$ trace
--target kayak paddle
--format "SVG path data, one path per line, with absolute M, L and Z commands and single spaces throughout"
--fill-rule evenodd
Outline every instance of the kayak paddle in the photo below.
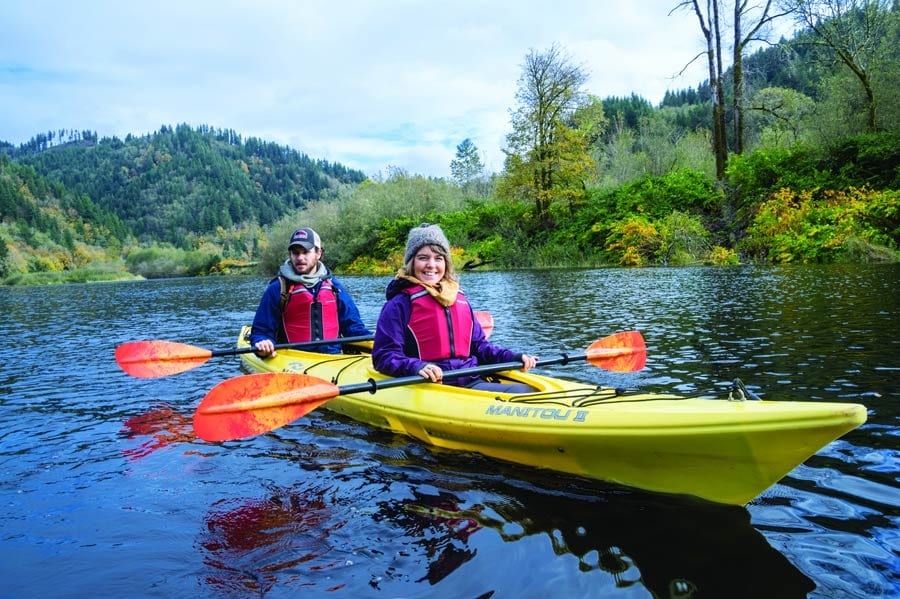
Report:
M 213 357 L 230 356 L 255 352 L 253 347 L 212 350 L 177 342 L 153 340 L 147 341 L 125 342 L 115 349 L 115 358 L 121 369 L 131 376 L 138 378 L 156 378 L 178 374 L 200 366 Z M 301 349 L 339 343 L 343 344 L 373 340 L 372 334 L 334 339 L 281 344 L 275 345 L 275 349 Z M 492 315 L 488 312 L 476 311 L 475 316 L 488 339 L 494 327 Z
M 256 352 L 254 347 L 235 348 L 220 350 L 212 350 L 177 342 L 155 340 L 147 341 L 126 342 L 118 346 L 115 351 L 116 361 L 123 371 L 136 378 L 154 378 L 174 375 L 198 367 L 213 357 L 228 356 Z M 275 349 L 297 349 L 339 343 L 347 343 L 373 340 L 372 334 L 334 339 L 282 344 L 275 345 Z
M 339 386 L 320 378 L 303 374 L 276 372 L 244 375 L 225 380 L 211 389 L 195 411 L 193 421 L 195 434 L 205 441 L 225 441 L 249 437 L 276 429 L 298 419 L 333 398 L 342 395 L 367 392 L 371 393 L 390 388 L 431 382 L 417 375 L 377 380 Z M 591 344 L 583 355 L 571 356 L 565 355 L 552 359 L 538 361 L 538 366 L 561 364 L 584 360 L 595 366 L 616 372 L 632 372 L 642 369 L 646 362 L 646 348 L 642 335 L 636 331 L 627 331 L 608 336 Z M 522 368 L 522 362 L 507 362 L 446 371 L 443 378 L 450 379 L 465 375 L 486 374 Z

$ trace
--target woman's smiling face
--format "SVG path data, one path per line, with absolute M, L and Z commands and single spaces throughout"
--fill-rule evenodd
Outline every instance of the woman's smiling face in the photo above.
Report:
M 414 276 L 422 282 L 434 285 L 441 281 L 445 272 L 445 259 L 442 254 L 434 250 L 429 245 L 425 245 L 416 252 L 413 263 Z

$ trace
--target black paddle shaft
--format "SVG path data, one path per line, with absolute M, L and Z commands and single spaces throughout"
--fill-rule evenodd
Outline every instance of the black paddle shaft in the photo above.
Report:
M 278 344 L 274 346 L 275 350 L 286 349 L 298 349 L 306 347 L 311 347 L 334 344 L 343 344 L 373 340 L 373 335 L 363 335 L 352 337 L 342 337 L 334 339 L 309 341 L 283 344 Z M 242 348 L 235 348 L 224 350 L 211 350 L 212 357 L 236 355 L 257 352 L 253 346 Z
M 418 375 L 380 380 L 368 379 L 366 382 L 339 386 L 339 395 L 344 395 L 365 392 L 374 393 L 379 390 L 427 382 L 429 382 Z M 522 369 L 523 362 L 506 362 L 445 371 L 442 377 L 450 379 L 465 375 L 488 374 L 509 370 Z M 559 364 L 565 365 L 571 362 L 586 360 L 588 355 L 570 356 L 564 354 L 559 357 L 548 360 L 539 360 L 537 366 L 543 366 Z

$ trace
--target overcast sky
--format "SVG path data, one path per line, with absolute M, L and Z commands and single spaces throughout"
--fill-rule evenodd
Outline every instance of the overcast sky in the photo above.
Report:
M 395 166 L 410 173 L 446 178 L 458 145 L 468 137 L 476 144 L 489 171 L 499 171 L 522 65 L 529 50 L 543 52 L 555 44 L 589 75 L 585 90 L 602 98 L 637 93 L 657 105 L 666 91 L 694 87 L 706 79 L 704 59 L 699 60 L 681 76 L 677 75 L 705 47 L 695 14 L 683 11 L 668 15 L 677 0 L 132 0 L 0 0 L 0 140 L 19 145 L 41 132 L 69 129 L 94 131 L 102 137 L 151 134 L 163 125 L 208 125 L 292 147 L 314 158 L 338 162 L 376 176 Z

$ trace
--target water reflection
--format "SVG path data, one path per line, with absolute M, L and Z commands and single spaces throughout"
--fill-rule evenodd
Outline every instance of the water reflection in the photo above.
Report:
M 586 587 L 598 593 L 631 590 L 662 598 L 717 597 L 806 597 L 816 586 L 752 526 L 747 510 L 670 497 L 636 492 L 594 482 L 504 466 L 492 469 L 490 460 L 476 459 L 477 475 L 458 458 L 424 459 L 409 445 L 378 440 L 367 459 L 339 448 L 274 447 L 282 462 L 301 464 L 308 475 L 293 485 L 271 487 L 264 497 L 219 500 L 208 511 L 196 541 L 207 567 L 203 582 L 225 596 L 281 594 L 302 588 L 324 590 L 342 589 L 359 596 L 438 596 L 483 597 L 528 595 L 532 577 L 539 573 L 543 593 L 552 585 L 560 596 L 583 596 Z M 319 460 L 328 467 L 320 470 L 311 464 Z
M 403 535 L 424 554 L 427 561 L 426 575 L 415 582 L 426 581 L 434 586 L 458 568 L 476 556 L 477 551 L 468 548 L 467 539 L 484 526 L 480 505 L 466 510 L 460 507 L 460 500 L 451 493 L 444 491 L 431 494 L 412 488 L 413 498 L 397 501 L 393 500 L 380 502 L 377 519 L 386 521 L 403 529 Z
M 320 489 L 275 488 L 266 497 L 223 500 L 216 502 L 204 518 L 202 531 L 195 542 L 205 556 L 203 560 L 208 569 L 203 581 L 219 593 L 234 597 L 264 596 L 276 585 L 306 587 L 298 570 L 299 565 L 310 562 L 312 570 L 328 567 L 321 562 L 330 551 L 329 534 L 340 525 L 329 524 L 330 515 L 325 491 Z M 327 590 L 332 591 L 344 586 L 339 584 Z
M 504 546 L 494 548 L 495 553 L 512 556 L 517 554 L 514 545 L 530 537 L 538 537 L 557 557 L 575 556 L 570 566 L 582 574 L 595 570 L 604 574 L 616 588 L 645 588 L 656 597 L 689 597 L 699 590 L 698 596 L 719 597 L 755 596 L 804 597 L 816 586 L 763 538 L 751 525 L 747 510 L 687 502 L 676 499 L 600 487 L 591 483 L 544 479 L 537 481 L 567 488 L 562 492 L 528 484 L 506 485 L 479 480 L 472 489 L 462 492 L 443 486 L 444 479 L 435 477 L 417 483 L 426 485 L 427 491 L 414 490 L 411 498 L 382 502 L 379 513 L 384 520 L 400 525 L 412 545 L 418 545 L 429 559 L 427 578 L 433 585 L 472 558 L 480 550 L 469 540 L 472 535 L 487 528 L 495 532 Z M 516 563 L 507 562 L 507 575 L 515 575 Z M 571 581 L 576 572 L 562 573 L 561 577 Z
M 174 406 L 166 403 L 161 403 L 138 415 L 128 418 L 123 425 L 123 429 L 119 432 L 127 439 L 140 439 L 146 436 L 137 447 L 122 448 L 122 454 L 130 460 L 135 460 L 146 457 L 154 452 L 174 443 L 189 443 L 195 440 L 196 436 L 193 431 L 192 417 L 178 412 Z

